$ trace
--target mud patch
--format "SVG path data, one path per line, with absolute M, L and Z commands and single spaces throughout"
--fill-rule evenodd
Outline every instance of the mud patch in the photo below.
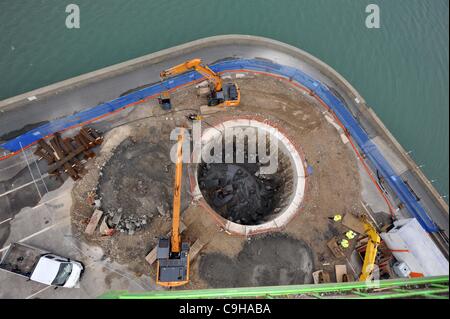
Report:
M 241 252 L 233 259 L 219 253 L 213 253 L 202 256 L 200 260 L 199 271 L 201 277 L 209 285 L 216 288 L 223 287 L 234 287 L 257 286 L 304 284 L 312 282 L 312 272 L 314 268 L 314 257 L 311 249 L 306 243 L 283 234 L 275 234 L 253 239 L 245 244 Z

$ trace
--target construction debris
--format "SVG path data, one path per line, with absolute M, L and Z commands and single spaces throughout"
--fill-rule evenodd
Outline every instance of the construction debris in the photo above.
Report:
M 336 281 L 336 282 L 340 283 L 341 282 L 348 282 L 349 280 L 347 272 L 347 268 L 346 265 L 335 265 Z
M 97 208 L 92 215 L 88 224 L 85 230 L 85 233 L 91 235 L 93 234 L 100 220 L 103 215 L 103 213 L 101 210 L 97 210 Z
M 190 249 L 189 256 L 190 261 L 191 263 L 203 248 L 206 244 L 206 242 L 200 239 L 197 239 L 191 247 Z
M 60 177 L 62 173 L 67 173 L 73 180 L 77 180 L 86 173 L 82 159 L 86 160 L 95 157 L 95 153 L 92 152 L 91 149 L 102 143 L 103 139 L 99 132 L 94 129 L 84 127 L 80 129 L 79 133 L 72 138 L 70 137 L 62 138 L 61 133 L 55 133 L 49 144 L 44 139 L 38 140 L 38 146 L 34 154 L 47 160 L 48 168 L 48 174 Z
M 331 282 L 330 277 L 330 275 L 322 270 L 319 270 L 312 273 L 314 284 L 328 283 Z
M 343 217 L 342 224 L 352 230 L 360 234 L 365 234 L 364 225 L 362 221 L 351 213 L 348 213 Z
M 109 236 L 113 235 L 115 230 L 114 229 L 109 227 L 106 221 L 106 218 L 104 218 L 100 226 L 99 231 L 102 236 Z
M 345 257 L 345 255 L 340 248 L 337 243 L 337 239 L 338 238 L 334 237 L 327 243 L 327 245 L 330 249 L 335 257 L 337 258 L 341 258 Z
M 86 201 L 88 204 L 93 206 L 95 203 L 96 194 L 95 191 L 92 191 L 88 192 Z
M 117 212 L 116 214 L 110 213 L 108 217 L 111 221 L 112 226 L 114 226 L 116 230 L 129 235 L 134 235 L 138 231 L 142 230 L 147 224 L 147 216 L 143 215 L 142 217 L 131 215 L 124 217 L 122 213 Z
M 255 225 L 264 222 L 268 215 L 273 214 L 280 197 L 279 192 L 281 181 L 278 176 L 263 176 L 258 174 L 259 168 L 258 163 L 240 164 L 214 164 L 201 164 L 200 167 L 199 179 L 200 187 L 209 204 L 225 218 L 234 222 L 246 225 Z

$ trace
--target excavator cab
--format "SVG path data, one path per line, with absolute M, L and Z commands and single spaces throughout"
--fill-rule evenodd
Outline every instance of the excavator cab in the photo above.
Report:
M 240 91 L 238 87 L 235 83 L 226 83 L 222 85 L 222 91 L 216 91 L 212 88 L 210 94 L 208 97 L 208 106 L 215 106 L 219 105 L 230 106 L 238 106 L 240 102 Z
M 178 254 L 171 251 L 171 243 L 170 238 L 164 237 L 160 237 L 157 249 L 157 284 L 168 287 L 180 286 L 189 282 L 189 244 L 184 241 L 181 245 L 181 250 Z

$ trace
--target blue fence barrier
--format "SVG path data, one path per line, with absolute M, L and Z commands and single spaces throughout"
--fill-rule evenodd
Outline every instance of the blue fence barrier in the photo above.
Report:
M 232 59 L 218 62 L 209 66 L 216 72 L 223 72 L 237 70 L 246 70 L 266 72 L 288 78 L 311 90 L 333 111 L 362 151 L 387 182 L 399 198 L 406 206 L 408 210 L 419 222 L 427 232 L 438 232 L 438 228 L 404 182 L 394 171 L 391 166 L 380 152 L 377 147 L 370 139 L 368 135 L 341 100 L 336 97 L 325 85 L 297 69 L 260 59 Z M 171 89 L 202 78 L 201 74 L 191 71 L 126 95 L 105 103 L 100 104 L 70 116 L 55 120 L 32 130 L 0 145 L 4 149 L 14 152 L 35 142 L 44 137 L 115 111 L 124 108 L 128 105 L 138 102 L 148 97 L 159 93 L 164 90 Z

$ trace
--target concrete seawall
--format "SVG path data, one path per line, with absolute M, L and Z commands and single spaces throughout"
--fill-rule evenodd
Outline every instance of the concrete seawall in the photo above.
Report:
M 117 97 L 123 91 L 146 83 L 158 81 L 158 72 L 165 67 L 191 57 L 199 56 L 209 63 L 221 58 L 233 56 L 258 57 L 272 60 L 277 63 L 295 67 L 301 69 L 337 92 L 337 96 L 342 99 L 353 114 L 372 138 L 383 145 L 382 149 L 389 158 L 397 162 L 395 166 L 399 168 L 399 175 L 408 180 L 410 187 L 421 200 L 422 204 L 441 228 L 448 234 L 448 205 L 406 152 L 382 123 L 360 95 L 345 79 L 329 66 L 302 50 L 274 40 L 259 37 L 238 35 L 228 35 L 202 39 L 151 54 L 89 73 L 10 98 L 0 102 L 0 128 L 10 115 L 23 113 L 18 124 L 16 120 L 12 124 L 19 128 L 31 123 L 35 123 L 43 119 L 26 117 L 25 112 L 38 109 L 42 112 L 49 111 L 54 107 L 50 102 L 57 97 L 61 99 L 66 95 L 84 95 L 83 90 L 89 87 L 96 87 L 108 86 L 108 90 L 102 87 L 99 92 L 103 92 L 100 98 L 105 99 Z M 67 109 L 67 114 L 94 105 L 81 103 L 73 109 Z M 57 117 L 65 114 L 63 106 Z M 138 72 L 142 73 L 135 79 L 131 79 Z M 36 97 L 35 101 L 29 101 L 28 97 Z

